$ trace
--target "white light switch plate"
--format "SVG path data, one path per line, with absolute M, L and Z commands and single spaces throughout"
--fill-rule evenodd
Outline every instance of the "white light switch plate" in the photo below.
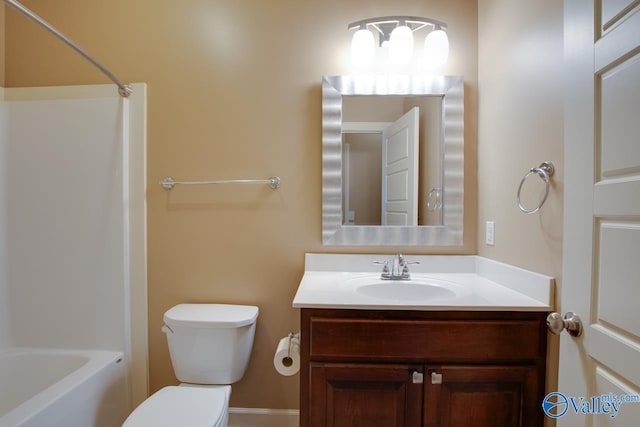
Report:
M 486 224 L 485 243 L 492 246 L 495 245 L 495 223 L 492 221 L 487 221 Z

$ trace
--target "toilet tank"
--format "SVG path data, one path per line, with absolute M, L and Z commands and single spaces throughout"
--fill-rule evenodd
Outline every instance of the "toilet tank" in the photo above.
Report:
M 181 382 L 197 384 L 231 384 L 241 380 L 246 370 L 253 345 L 256 321 L 259 310 L 254 306 L 219 304 L 180 304 L 168 310 L 164 315 L 165 326 L 161 329 L 166 333 L 172 363 L 176 377 Z

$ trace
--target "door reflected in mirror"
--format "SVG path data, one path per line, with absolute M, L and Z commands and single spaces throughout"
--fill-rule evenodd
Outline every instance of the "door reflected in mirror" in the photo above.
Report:
M 342 145 L 343 225 L 442 225 L 443 147 L 442 114 L 443 96 L 343 96 Z

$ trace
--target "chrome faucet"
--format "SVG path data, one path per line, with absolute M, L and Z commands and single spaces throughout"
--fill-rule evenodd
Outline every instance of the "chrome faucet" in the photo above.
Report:
M 401 253 L 397 253 L 391 261 L 391 269 L 389 266 L 389 261 L 386 261 L 384 264 L 381 275 L 381 279 L 386 280 L 410 280 L 409 266 L 408 268 L 409 263 L 407 263 L 404 257 Z

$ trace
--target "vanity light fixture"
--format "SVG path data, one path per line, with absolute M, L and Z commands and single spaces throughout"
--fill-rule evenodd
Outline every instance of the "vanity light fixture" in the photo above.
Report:
M 378 36 L 378 47 L 389 47 L 389 60 L 395 64 L 408 64 L 413 57 L 414 43 L 413 33 L 426 27 L 430 27 L 431 31 L 426 36 L 424 46 L 424 63 L 429 69 L 442 65 L 448 60 L 449 44 L 446 32 L 447 24 L 433 19 L 408 16 L 388 16 L 384 17 L 366 19 L 354 22 L 348 25 L 349 30 L 357 30 L 353 36 L 351 47 L 351 60 L 356 65 L 368 65 L 372 63 L 375 53 L 375 40 L 374 33 L 368 28 L 373 28 Z

